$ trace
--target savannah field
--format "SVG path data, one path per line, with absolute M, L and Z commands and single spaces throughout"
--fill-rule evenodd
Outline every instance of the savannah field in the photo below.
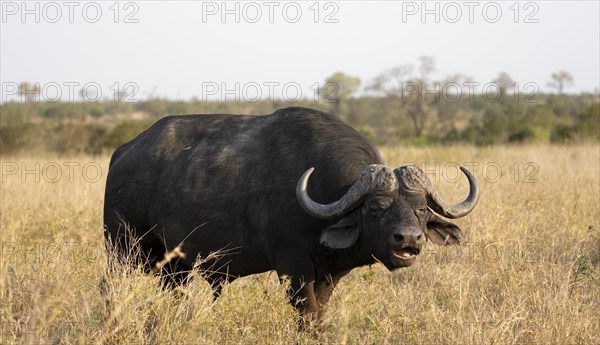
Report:
M 462 199 L 469 188 L 464 176 L 457 177 L 456 164 L 469 163 L 481 185 L 481 197 L 475 212 L 457 221 L 464 233 L 462 246 L 442 248 L 428 243 L 414 266 L 390 273 L 381 265 L 359 268 L 344 278 L 335 290 L 318 333 L 297 331 L 298 316 L 286 300 L 285 287 L 280 285 L 274 272 L 239 279 L 226 287 L 221 298 L 214 303 L 209 285 L 200 278 L 176 292 L 161 290 L 158 277 L 144 275 L 134 267 L 108 269 L 102 234 L 102 205 L 109 156 L 7 156 L 2 158 L 0 300 L 1 344 L 91 344 L 291 344 L 600 344 L 600 145 L 582 144 L 574 146 L 544 145 L 472 147 L 458 146 L 417 148 L 382 147 L 387 164 L 395 167 L 409 161 L 424 165 L 433 183 L 448 202 Z

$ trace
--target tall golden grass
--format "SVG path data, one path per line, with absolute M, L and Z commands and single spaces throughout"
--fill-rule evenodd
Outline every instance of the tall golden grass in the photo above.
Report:
M 474 213 L 456 221 L 464 231 L 464 244 L 459 247 L 440 248 L 429 243 L 414 266 L 391 273 L 379 265 L 356 269 L 341 281 L 330 300 L 319 334 L 297 331 L 298 316 L 288 304 L 284 289 L 273 272 L 239 279 L 225 288 L 221 298 L 214 303 L 209 285 L 199 277 L 183 289 L 184 294 L 162 290 L 156 277 L 145 275 L 134 267 L 111 267 L 112 274 L 106 277 L 107 263 L 102 234 L 102 204 L 108 157 L 78 157 L 55 159 L 48 157 L 8 157 L 2 158 L 0 299 L 1 343 L 209 344 L 262 343 L 358 344 L 600 344 L 600 149 L 598 145 L 573 146 L 455 147 L 412 148 L 388 147 L 381 149 L 388 165 L 395 166 L 408 162 L 423 164 L 440 193 L 452 202 L 465 196 L 468 188 L 465 177 L 456 178 L 456 164 L 479 163 L 472 169 L 481 183 L 482 197 Z M 97 167 L 101 169 L 100 178 L 94 172 Z

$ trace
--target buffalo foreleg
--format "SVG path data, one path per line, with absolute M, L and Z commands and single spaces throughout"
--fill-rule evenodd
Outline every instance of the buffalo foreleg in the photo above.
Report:
M 311 320 L 316 319 L 318 312 L 318 305 L 315 294 L 314 288 L 315 284 L 313 272 L 314 272 L 314 266 L 310 256 L 305 255 L 306 253 L 295 248 L 279 248 L 276 255 L 276 269 L 281 281 L 285 282 L 289 280 L 290 285 L 287 292 L 291 303 L 300 313 L 304 320 Z
M 350 271 L 346 271 L 339 274 L 333 276 L 327 275 L 322 279 L 319 280 L 315 283 L 314 288 L 318 310 L 318 320 L 321 320 L 325 311 L 325 306 L 329 300 L 335 287 L 339 281 L 341 277 Z

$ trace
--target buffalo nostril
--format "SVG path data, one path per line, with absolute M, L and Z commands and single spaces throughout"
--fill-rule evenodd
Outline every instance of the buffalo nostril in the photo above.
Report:
M 405 239 L 404 238 L 401 234 L 397 233 L 394 233 L 393 236 L 395 241 L 397 242 L 401 242 Z
M 424 242 L 425 239 L 423 231 L 417 231 L 414 229 L 406 229 L 403 231 L 397 231 L 393 233 L 393 238 L 395 242 L 399 243 L 417 245 Z

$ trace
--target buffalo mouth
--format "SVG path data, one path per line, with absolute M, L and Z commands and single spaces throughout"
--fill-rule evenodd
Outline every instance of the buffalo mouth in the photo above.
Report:
M 395 264 L 398 266 L 404 267 L 412 265 L 420 252 L 420 248 L 414 247 L 405 247 L 392 252 L 392 258 Z

